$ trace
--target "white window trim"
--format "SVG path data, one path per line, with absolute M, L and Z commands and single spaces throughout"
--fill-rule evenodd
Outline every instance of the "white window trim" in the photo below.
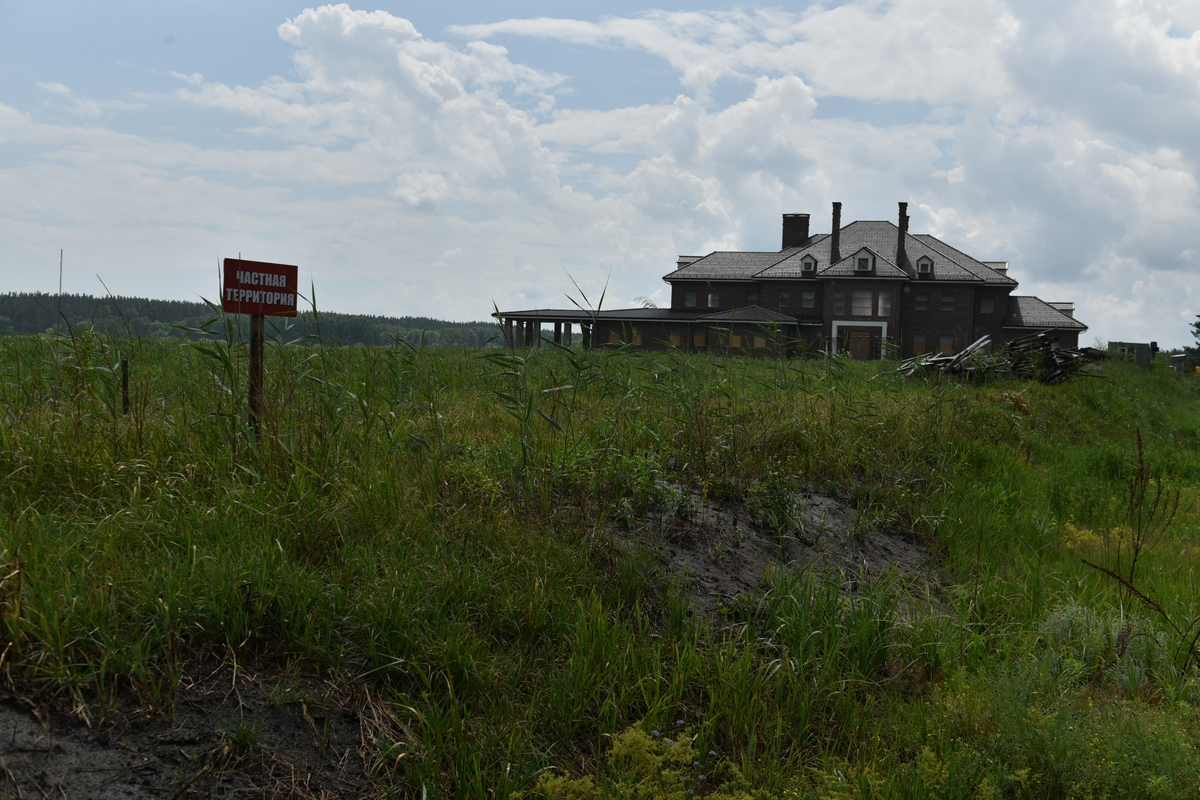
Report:
M 933 264 L 932 260 L 925 256 L 922 256 L 917 263 L 917 268 L 918 274 L 931 274 L 933 269 Z
M 880 329 L 881 342 L 886 343 L 888 342 L 887 332 L 888 322 L 878 322 L 847 320 L 833 320 L 832 325 L 831 350 L 831 355 L 836 355 L 838 351 L 839 333 L 839 328 L 850 328 L 873 327 Z

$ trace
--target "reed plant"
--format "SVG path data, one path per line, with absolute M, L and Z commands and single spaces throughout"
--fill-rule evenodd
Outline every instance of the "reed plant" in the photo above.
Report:
M 376 774 L 397 796 L 493 797 L 533 791 L 545 769 L 619 788 L 623 759 L 606 755 L 622 731 L 687 730 L 689 746 L 731 765 L 751 792 L 797 796 L 1167 796 L 1197 777 L 1196 664 L 1166 656 L 1163 622 L 1082 560 L 1104 559 L 1103 532 L 1119 526 L 1131 474 L 1150 468 L 1182 499 L 1172 521 L 1138 557 L 1137 577 L 1172 614 L 1194 607 L 1200 487 L 1200 385 L 1190 378 L 1118 363 L 1055 388 L 1006 380 L 981 386 L 900 380 L 889 362 L 719 357 L 551 347 L 519 351 L 436 348 L 399 341 L 388 347 L 337 347 L 279 337 L 267 346 L 267 388 L 261 440 L 245 422 L 245 347 L 233 323 L 217 321 L 218 333 L 195 343 L 74 336 L 0 337 L 0 662 L 14 687 L 102 715 L 130 691 L 153 713 L 170 714 L 179 683 L 204 659 L 294 665 L 368 688 L 389 703 L 398 724 L 378 745 Z M 654 558 L 613 540 L 614 525 L 680 505 L 689 494 L 745 502 L 766 529 L 788 533 L 788 491 L 825 490 L 854 505 L 864 520 L 921 539 L 932 551 L 941 578 L 928 584 L 782 568 L 725 614 L 707 619 L 686 613 Z M 124 414 L 117 365 L 130 361 L 130 411 Z M 1073 736 L 1110 760 L 1091 766 L 1069 744 Z M 1119 652 L 1117 637 L 1126 624 L 1136 640 Z

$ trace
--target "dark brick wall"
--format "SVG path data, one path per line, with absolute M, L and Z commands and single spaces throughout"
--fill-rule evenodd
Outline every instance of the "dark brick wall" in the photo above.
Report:
M 977 337 L 973 337 L 976 300 L 976 288 L 969 285 L 935 283 L 931 281 L 909 284 L 910 291 L 902 293 L 903 300 L 900 305 L 900 357 L 908 357 L 914 354 L 914 336 L 921 334 L 926 335 L 926 352 L 938 352 L 941 337 L 947 335 L 954 336 L 952 347 L 955 352 L 972 343 Z M 954 311 L 943 311 L 943 295 L 954 294 Z M 926 297 L 925 310 L 919 310 L 921 295 Z
M 758 305 L 822 324 L 820 328 L 802 327 L 792 330 L 788 352 L 797 350 L 797 339 L 809 353 L 827 350 L 834 320 L 872 322 L 887 322 L 888 338 L 898 348 L 895 354 L 902 358 L 914 355 L 914 336 L 922 333 L 926 338 L 926 352 L 938 352 L 942 336 L 953 336 L 952 349 L 957 352 L 984 335 L 991 336 L 995 347 L 1028 332 L 1003 329 L 1012 287 L 989 287 L 921 281 L 908 282 L 864 279 L 826 280 L 796 280 L 787 281 L 741 282 L 692 282 L 672 284 L 672 308 L 702 314 L 711 310 L 707 304 L 709 289 L 714 286 L 720 290 L 720 309 L 725 310 L 749 305 L 749 292 L 758 291 Z M 883 288 L 892 291 L 892 311 L 887 317 L 852 315 L 852 291 L 866 288 L 876 294 Z M 667 347 L 672 327 L 666 323 L 648 323 L 643 326 L 642 347 L 653 348 Z M 706 326 L 684 324 L 679 346 L 685 349 L 717 349 L 711 344 L 698 348 L 694 344 L 694 335 L 708 330 Z M 846 291 L 845 314 L 835 316 L 833 310 L 834 290 Z M 802 309 L 803 291 L 814 291 L 816 295 L 814 309 Z M 1062 333 L 1062 346 L 1077 347 L 1078 333 Z M 686 291 L 696 291 L 697 306 L 687 310 L 684 301 Z M 944 294 L 954 294 L 953 311 L 942 311 Z M 786 307 L 780 304 L 780 292 L 788 292 L 790 296 Z M 926 310 L 918 310 L 919 295 L 926 296 Z M 606 344 L 608 337 L 606 329 L 596 340 L 598 344 Z M 992 311 L 984 313 L 986 300 L 991 302 Z
M 758 282 L 697 282 L 676 283 L 672 285 L 671 309 L 690 311 L 694 310 L 702 312 L 706 309 L 710 311 L 739 308 L 748 305 L 748 297 L 752 292 L 760 291 Z M 719 292 L 719 305 L 715 307 L 708 306 L 708 295 L 711 288 Z M 696 291 L 697 305 L 692 309 L 687 307 L 685 303 L 687 291 Z M 759 306 L 763 302 L 760 294 Z
M 805 318 L 820 319 L 824 305 L 824 295 L 823 282 L 813 279 L 808 280 L 782 281 L 766 281 L 761 284 L 760 299 L 759 305 L 765 308 L 794 316 Z M 815 295 L 814 309 L 804 309 L 802 305 L 803 291 L 813 291 Z M 781 293 L 787 293 L 789 297 L 786 306 L 781 303 Z
M 1007 316 L 1009 295 L 1012 288 L 980 287 L 975 289 L 973 331 L 972 341 L 984 335 L 991 337 L 993 343 L 992 350 L 998 342 L 1003 340 L 1003 322 Z M 989 300 L 992 309 L 990 313 L 985 311 Z

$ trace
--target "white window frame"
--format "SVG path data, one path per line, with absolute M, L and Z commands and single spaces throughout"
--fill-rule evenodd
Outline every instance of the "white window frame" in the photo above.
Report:
M 917 262 L 917 268 L 918 274 L 932 274 L 933 263 L 931 258 L 927 256 L 922 256 Z

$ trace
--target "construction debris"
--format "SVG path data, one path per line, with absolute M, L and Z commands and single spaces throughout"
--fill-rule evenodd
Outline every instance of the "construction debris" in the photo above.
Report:
M 985 335 L 957 354 L 923 354 L 902 361 L 898 369 L 906 377 L 921 374 L 937 373 L 964 377 L 977 380 L 989 377 L 1011 376 L 1040 381 L 1049 385 L 1061 383 L 1078 372 L 1083 365 L 1097 358 L 1097 352 L 1090 348 L 1073 348 L 1059 347 L 1059 336 L 1051 331 L 1042 331 L 1011 340 L 993 354 L 986 353 L 991 338 Z

